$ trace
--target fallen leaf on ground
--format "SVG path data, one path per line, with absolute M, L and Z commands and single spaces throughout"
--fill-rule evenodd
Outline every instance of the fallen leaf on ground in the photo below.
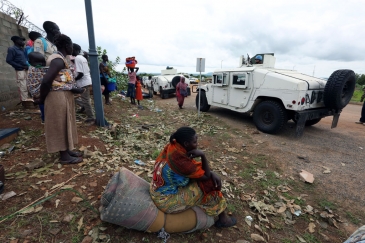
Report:
M 257 234 L 251 234 L 251 239 L 255 241 L 262 242 L 266 242 L 266 240 L 261 236 Z
M 83 216 L 82 216 L 79 221 L 78 224 L 78 228 L 77 226 L 78 232 L 79 232 L 83 224 Z
M 313 183 L 314 179 L 314 178 L 313 174 L 310 173 L 304 170 L 302 170 L 300 174 L 301 179 L 306 182 L 311 183 Z
M 76 197 L 72 198 L 71 202 L 79 203 L 79 202 L 83 201 L 83 199 L 79 197 Z
M 301 237 L 297 235 L 298 236 L 296 236 L 301 243 L 306 243 L 306 241 Z
M 35 208 L 34 212 L 36 213 L 41 211 L 43 208 L 43 206 L 38 206 L 40 207 Z
M 310 222 L 308 228 L 310 233 L 314 233 L 316 231 L 314 230 L 316 226 L 315 225 L 315 224 L 311 222 L 311 224 Z
M 58 198 L 55 202 L 56 206 L 55 207 L 57 208 L 60 202 L 60 200 Z

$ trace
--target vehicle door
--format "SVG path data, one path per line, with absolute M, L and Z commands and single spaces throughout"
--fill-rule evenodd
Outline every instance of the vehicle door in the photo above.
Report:
M 215 73 L 213 76 L 213 82 L 211 88 L 212 86 L 213 92 L 213 97 L 212 102 L 215 103 L 226 105 L 228 104 L 228 92 L 229 78 L 229 74 L 224 72 L 220 73 Z
M 158 79 L 160 78 L 157 77 L 153 78 L 153 82 L 152 80 L 153 85 L 153 89 L 155 92 L 159 92 L 159 84 Z
M 243 108 L 248 104 L 250 96 L 252 92 L 251 77 L 251 73 L 249 72 L 233 72 L 235 73 L 230 73 L 230 79 L 232 82 L 229 88 L 229 105 L 238 108 Z

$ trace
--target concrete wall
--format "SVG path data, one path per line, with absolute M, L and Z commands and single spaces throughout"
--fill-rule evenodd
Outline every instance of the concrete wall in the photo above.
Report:
M 21 36 L 28 39 L 28 32 L 27 28 L 16 25 L 16 20 L 9 16 L 4 14 L 5 13 L 0 13 L 0 113 L 5 110 L 13 109 L 20 101 L 17 85 L 16 84 L 15 71 L 10 65 L 6 63 L 6 59 L 7 51 L 8 47 L 13 46 L 13 42 L 9 39 L 14 35 Z

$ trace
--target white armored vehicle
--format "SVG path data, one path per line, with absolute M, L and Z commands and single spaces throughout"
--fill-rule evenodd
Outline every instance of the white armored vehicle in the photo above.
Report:
M 239 112 L 253 112 L 253 121 L 258 130 L 267 133 L 273 134 L 278 132 L 283 128 L 287 121 L 291 119 L 297 124 L 296 131 L 297 136 L 301 136 L 305 126 L 310 126 L 316 124 L 324 117 L 333 115 L 332 128 L 337 126 L 340 113 L 345 106 L 349 103 L 353 94 L 355 87 L 355 73 L 351 70 L 338 70 L 332 73 L 328 81 L 297 72 L 293 70 L 276 69 L 274 53 L 269 54 L 257 54 L 251 59 L 245 60 L 243 55 L 240 60 L 240 64 L 238 68 L 216 70 L 213 74 L 212 83 L 201 86 L 200 110 L 204 112 L 208 111 L 211 105 L 228 109 Z M 199 102 L 199 88 L 197 89 L 196 105 L 198 108 Z
M 166 99 L 170 96 L 168 95 L 176 92 L 176 86 L 180 81 L 180 77 L 184 77 L 185 76 L 181 74 L 177 74 L 177 70 L 169 67 L 167 67 L 167 69 L 161 71 L 161 75 L 153 76 L 151 80 L 151 82 L 146 82 L 146 85 L 148 89 L 152 90 L 155 95 L 159 93 L 162 99 Z M 185 81 L 188 85 L 187 91 L 189 96 L 191 94 L 190 91 L 190 83 L 188 78 L 185 78 Z

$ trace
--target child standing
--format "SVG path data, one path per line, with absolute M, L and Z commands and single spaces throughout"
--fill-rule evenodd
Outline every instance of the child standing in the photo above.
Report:
M 137 66 L 136 68 L 128 68 L 128 76 L 129 80 L 127 92 L 127 97 L 130 97 L 131 103 L 135 105 L 135 91 L 136 77 L 136 73 L 137 73 L 139 69 Z M 135 72 L 134 70 L 135 69 Z
M 137 100 L 137 102 L 140 109 L 140 101 L 143 100 L 142 89 L 142 84 L 141 80 L 139 76 L 137 76 L 136 79 L 136 93 L 135 97 Z

